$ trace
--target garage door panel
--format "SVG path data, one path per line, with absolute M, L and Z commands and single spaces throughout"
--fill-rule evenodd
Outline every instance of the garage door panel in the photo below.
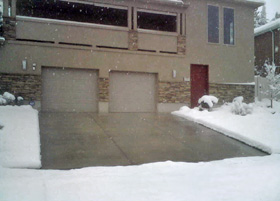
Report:
M 91 70 L 59 68 L 52 68 L 44 67 L 42 71 L 42 110 L 45 111 L 70 112 L 97 112 L 98 94 L 97 82 L 98 78 L 97 71 Z
M 156 112 L 156 100 L 155 96 L 156 92 L 156 74 L 140 73 L 111 72 L 110 75 L 110 97 L 109 95 L 110 103 L 109 108 L 111 112 Z

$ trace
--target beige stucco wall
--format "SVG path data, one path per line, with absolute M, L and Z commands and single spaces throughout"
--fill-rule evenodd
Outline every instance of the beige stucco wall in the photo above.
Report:
M 51 66 L 81 68 L 98 69 L 100 77 L 108 77 L 111 70 L 147 72 L 158 73 L 159 80 L 164 81 L 183 81 L 183 77 L 190 78 L 190 64 L 209 64 L 209 81 L 218 83 L 229 82 L 240 83 L 253 81 L 254 52 L 253 21 L 253 8 L 248 6 L 229 3 L 223 3 L 219 0 L 220 12 L 220 44 L 209 44 L 207 41 L 207 4 L 215 4 L 215 1 L 195 0 L 189 0 L 190 6 L 186 9 L 176 9 L 179 11 L 184 11 L 186 15 L 186 56 L 163 54 L 157 53 L 161 50 L 167 50 L 170 46 L 171 52 L 175 50 L 174 38 L 176 35 L 172 34 L 152 33 L 155 35 L 146 37 L 142 44 L 140 38 L 138 46 L 147 48 L 150 43 L 151 49 L 155 48 L 157 52 L 152 53 L 124 50 L 109 50 L 96 48 L 96 45 L 115 45 L 119 47 L 127 47 L 128 43 L 126 39 L 128 36 L 125 29 L 110 29 L 91 26 L 77 25 L 72 25 L 68 23 L 30 22 L 30 20 L 19 20 L 17 28 L 17 37 L 23 39 L 49 40 L 54 42 L 54 44 L 47 44 L 17 41 L 7 41 L 3 47 L 0 47 L 0 72 L 13 73 L 41 74 L 41 66 Z M 229 46 L 223 44 L 223 33 L 222 10 L 223 6 L 235 9 L 235 45 Z M 57 44 L 60 42 L 68 42 L 89 44 L 93 47 L 76 47 Z M 174 7 L 155 6 L 151 3 L 150 7 L 160 9 L 174 11 Z M 23 59 L 27 59 L 28 67 L 27 71 L 22 70 L 21 63 Z M 144 6 L 140 1 L 136 4 L 130 1 L 129 6 L 133 5 Z M 33 72 L 32 67 L 32 63 L 36 63 L 37 69 Z M 176 70 L 177 74 L 175 78 L 172 77 L 172 70 Z M 162 42 L 162 47 L 159 43 L 161 37 L 167 39 Z M 146 34 L 138 34 L 144 37 Z

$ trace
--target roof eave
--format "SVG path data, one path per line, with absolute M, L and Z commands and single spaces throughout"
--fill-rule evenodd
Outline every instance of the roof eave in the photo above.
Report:
M 277 24 L 267 29 L 259 31 L 256 31 L 254 34 L 254 36 L 258 36 L 266 33 L 277 29 L 280 29 L 280 24 Z
M 263 2 L 252 1 L 242 0 L 223 0 L 221 1 L 228 2 L 235 2 L 235 3 L 247 5 L 252 7 L 257 8 L 266 4 Z

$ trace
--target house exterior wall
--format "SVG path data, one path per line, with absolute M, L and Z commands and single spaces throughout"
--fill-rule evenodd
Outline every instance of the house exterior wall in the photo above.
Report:
M 276 29 L 278 30 L 275 30 L 275 64 L 278 66 L 280 66 L 280 29 Z M 279 70 L 278 72 L 280 72 Z
M 4 74 L 40 75 L 42 66 L 64 67 L 90 69 L 95 69 L 99 71 L 100 82 L 99 97 L 101 102 L 108 102 L 108 86 L 109 72 L 113 70 L 124 71 L 157 73 L 159 86 L 158 103 L 190 103 L 190 86 L 189 82 L 190 76 L 190 64 L 197 64 L 209 65 L 209 83 L 217 84 L 253 82 L 254 64 L 253 14 L 254 8 L 247 5 L 219 1 L 189 0 L 189 8 L 151 4 L 129 1 L 125 4 L 129 7 L 133 6 L 141 8 L 146 7 L 153 9 L 183 13 L 186 18 L 183 25 L 185 34 L 157 32 L 158 31 L 136 30 L 131 31 L 127 28 L 111 27 L 99 25 L 92 25 L 52 20 L 36 19 L 17 17 L 16 38 L 22 40 L 8 40 L 3 47 L 0 47 L 0 73 Z M 219 5 L 220 19 L 220 44 L 212 44 L 207 41 L 207 4 Z M 233 8 L 235 13 L 235 45 L 223 45 L 223 7 Z M 27 60 L 27 70 L 22 70 L 21 60 Z M 113 46 L 120 49 L 113 49 L 101 48 L 105 46 Z M 154 52 L 137 51 L 138 49 L 148 49 Z M 118 5 L 121 1 L 107 1 Z M 81 44 L 85 46 L 70 45 L 65 43 Z M 32 64 L 36 64 L 36 69 L 32 70 Z M 171 76 L 175 69 L 176 77 Z M 229 92 L 229 100 L 233 98 Z M 172 53 L 177 51 L 177 55 Z
M 255 37 L 255 66 L 263 66 L 266 61 L 272 62 L 272 36 L 271 32 L 266 32 L 266 33 L 256 36 Z
M 265 63 L 265 62 L 269 62 L 271 64 L 273 60 L 272 53 L 273 55 L 272 48 L 272 33 L 273 32 L 269 31 L 268 32 L 255 36 L 255 65 L 257 68 L 257 69 L 261 70 Z M 274 54 L 274 62 L 276 66 L 280 66 L 280 30 L 276 29 L 273 30 L 274 36 L 274 45 L 275 49 Z

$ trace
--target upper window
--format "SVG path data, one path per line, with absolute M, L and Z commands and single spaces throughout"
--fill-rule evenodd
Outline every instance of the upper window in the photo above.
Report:
M 229 8 L 224 8 L 224 44 L 227 44 L 234 45 L 234 14 L 234 10 Z
M 79 3 L 68 1 L 44 0 L 17 0 L 17 15 L 44 18 L 48 18 L 61 20 L 82 22 L 99 24 L 120 26 L 124 27 L 128 27 L 128 11 L 126 7 L 112 6 L 108 6 L 104 4 L 89 4 Z
M 137 27 L 143 29 L 154 30 L 159 31 L 176 32 L 177 16 L 176 14 L 152 11 L 140 10 L 138 10 L 137 13 Z
M 208 5 L 208 42 L 213 43 L 219 43 L 219 7 L 210 5 Z

